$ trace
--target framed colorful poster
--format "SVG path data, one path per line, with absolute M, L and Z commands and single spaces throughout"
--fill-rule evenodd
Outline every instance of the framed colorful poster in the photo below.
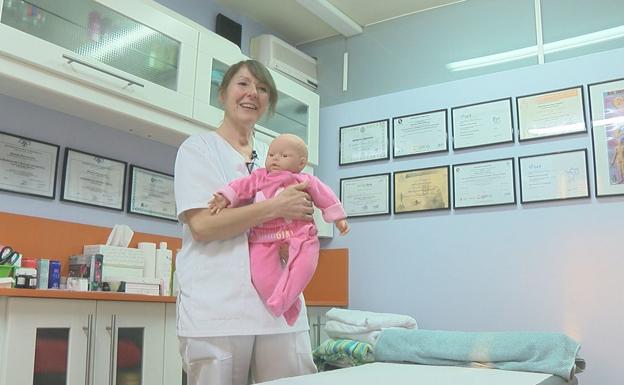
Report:
M 348 217 L 355 217 L 381 215 L 385 215 L 390 214 L 390 173 L 381 174 L 344 178 L 340 179 L 340 195 L 343 206 Z
M 453 149 L 459 149 L 505 143 L 513 142 L 513 124 L 511 102 L 511 98 L 502 99 L 451 108 L 453 139 Z
M 588 178 L 587 155 L 587 149 L 574 150 L 562 152 L 519 157 L 519 164 L 521 203 L 527 203 L 582 198 L 588 198 L 590 195 Z
M 61 200 L 123 211 L 125 182 L 126 178 L 126 162 L 115 160 L 101 156 L 78 151 L 70 148 L 66 148 L 62 184 Z
M 618 79 L 589 85 L 590 118 L 592 127 L 592 137 L 594 164 L 595 186 L 596 196 L 603 196 L 624 195 L 624 79 Z
M 394 173 L 394 214 L 422 211 L 441 210 L 450 209 L 449 166 L 442 166 L 420 169 L 401 171 Z
M 56 194 L 56 181 L 59 151 L 59 146 L 16 135 L 0 132 L 0 190 L 47 198 L 54 199 Z
M 447 109 L 396 117 L 392 119 L 393 127 L 393 134 L 392 138 L 393 148 L 393 157 L 395 158 L 428 153 L 448 151 Z
M 340 127 L 339 140 L 339 165 L 344 165 L 378 160 L 389 159 L 389 119 L 348 126 Z
M 519 141 L 538 139 L 548 137 L 586 132 L 583 86 L 576 87 L 542 93 L 523 96 L 516 98 L 517 113 L 518 117 Z
M 514 158 L 503 159 L 468 163 L 453 165 L 453 205 L 455 209 L 462 208 L 516 204 L 515 182 L 514 169 Z

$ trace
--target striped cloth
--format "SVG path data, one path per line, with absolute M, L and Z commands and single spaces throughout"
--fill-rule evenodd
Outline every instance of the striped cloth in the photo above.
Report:
M 368 343 L 353 340 L 343 339 L 326 339 L 321 345 L 314 349 L 313 356 L 316 363 L 321 367 L 326 363 L 339 364 L 343 366 L 355 366 L 375 361 L 372 352 L 372 345 Z

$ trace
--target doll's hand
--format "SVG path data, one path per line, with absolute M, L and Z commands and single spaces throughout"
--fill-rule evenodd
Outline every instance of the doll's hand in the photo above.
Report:
M 337 228 L 340 232 L 340 235 L 346 235 L 349 231 L 350 229 L 348 223 L 346 219 L 340 219 L 335 222 L 335 224 Z
M 214 194 L 212 199 L 208 202 L 208 207 L 212 215 L 217 214 L 223 209 L 228 207 L 230 203 L 226 197 L 219 193 L 215 193 L 217 194 Z

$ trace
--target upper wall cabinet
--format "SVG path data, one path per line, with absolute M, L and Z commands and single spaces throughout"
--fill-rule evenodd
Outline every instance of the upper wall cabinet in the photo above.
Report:
M 267 114 L 256 126 L 257 130 L 273 137 L 283 133 L 290 133 L 301 137 L 309 147 L 309 162 L 314 165 L 318 165 L 319 117 L 319 96 L 312 91 L 275 71 L 271 71 L 278 90 L 278 101 L 275 114 L 271 115 Z M 218 127 L 223 119 L 223 108 L 219 100 L 218 88 L 228 67 L 238 61 L 247 59 L 236 45 L 213 33 L 200 33 L 197 68 L 194 118 L 213 127 Z
M 28 64 L 101 90 L 190 118 L 192 116 L 196 52 L 198 32 L 189 26 L 164 13 L 156 11 L 145 2 L 120 0 L 92 0 L 70 1 L 46 0 L 0 0 L 0 53 Z

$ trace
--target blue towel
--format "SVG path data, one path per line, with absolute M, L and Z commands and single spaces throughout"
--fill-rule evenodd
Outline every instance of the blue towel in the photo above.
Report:
M 513 332 L 461 332 L 395 328 L 382 330 L 380 337 L 374 348 L 374 356 L 377 361 L 406 362 L 430 365 L 441 365 L 458 366 L 477 365 L 506 370 L 537 372 L 557 375 L 569 381 L 572 377 L 576 357 L 581 345 L 565 335 L 557 333 Z

